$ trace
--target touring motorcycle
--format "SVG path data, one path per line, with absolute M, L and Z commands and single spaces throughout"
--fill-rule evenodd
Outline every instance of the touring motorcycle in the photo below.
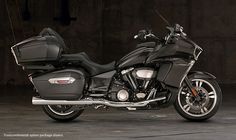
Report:
M 45 113 L 50 117 L 58 121 L 69 121 L 78 117 L 86 108 L 91 106 L 96 108 L 103 107 L 107 107 L 124 108 L 129 110 L 144 109 L 158 109 L 167 107 L 173 104 L 178 113 L 187 120 L 196 121 L 201 121 L 206 120 L 213 116 L 217 111 L 221 103 L 222 97 L 221 90 L 216 80 L 216 77 L 209 73 L 198 71 L 190 71 L 190 70 L 203 50 L 195 43 L 187 37 L 180 25 L 176 24 L 173 26 L 167 26 L 168 33 L 164 38 L 160 38 L 154 35 L 152 31 L 148 30 L 141 30 L 134 37 L 139 42 L 135 50 L 124 56 L 122 59 L 103 65 L 93 62 L 86 53 L 82 52 L 74 54 L 69 54 L 65 52 L 66 46 L 61 36 L 50 28 L 46 28 L 40 32 L 38 36 L 27 39 L 11 47 L 16 63 L 21 66 L 27 73 L 29 78 L 39 96 L 32 98 L 32 105 L 41 105 Z

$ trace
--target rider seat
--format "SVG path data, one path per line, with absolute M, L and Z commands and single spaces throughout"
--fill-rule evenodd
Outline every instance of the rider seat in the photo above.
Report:
M 79 65 L 85 68 L 92 76 L 95 75 L 110 71 L 114 69 L 115 67 L 115 61 L 111 62 L 112 63 L 102 65 L 94 62 L 91 60 L 85 52 L 80 52 L 82 53 L 70 54 L 62 54 L 61 61 L 68 62 L 66 63 L 71 63 L 75 65 Z

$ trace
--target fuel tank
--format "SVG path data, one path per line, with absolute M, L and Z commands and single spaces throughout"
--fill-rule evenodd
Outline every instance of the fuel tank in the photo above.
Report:
M 139 47 L 133 51 L 126 55 L 121 59 L 118 61 L 117 66 L 120 68 L 128 67 L 133 65 L 145 63 L 147 57 L 149 53 L 153 51 L 154 50 L 154 46 L 143 46 L 139 44 Z

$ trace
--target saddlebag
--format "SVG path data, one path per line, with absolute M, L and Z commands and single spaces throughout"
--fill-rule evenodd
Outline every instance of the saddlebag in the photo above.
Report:
M 31 80 L 36 89 L 39 94 L 41 98 L 46 99 L 54 99 L 69 100 L 78 99 L 82 97 L 85 84 L 85 76 L 83 72 L 79 70 L 65 69 L 66 70 L 62 70 L 49 73 L 40 76 L 32 77 L 31 76 Z

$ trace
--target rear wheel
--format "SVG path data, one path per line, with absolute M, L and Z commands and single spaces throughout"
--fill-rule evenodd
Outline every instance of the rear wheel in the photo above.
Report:
M 188 120 L 195 121 L 203 121 L 208 119 L 212 117 L 217 111 L 222 101 L 222 95 L 221 90 L 217 82 L 213 79 L 208 79 L 200 78 L 198 79 L 190 79 L 192 83 L 192 84 L 198 92 L 199 96 L 200 96 L 200 100 L 196 100 L 191 93 L 189 89 L 185 86 L 182 88 L 178 95 L 174 106 L 178 113 L 183 117 Z
M 81 110 L 76 109 L 76 111 L 74 107 L 75 106 L 69 105 L 44 105 L 43 108 L 43 110 L 48 116 L 57 121 L 61 121 L 63 122 L 67 121 L 71 121 L 75 119 L 79 116 L 80 116 L 83 111 L 83 109 Z

